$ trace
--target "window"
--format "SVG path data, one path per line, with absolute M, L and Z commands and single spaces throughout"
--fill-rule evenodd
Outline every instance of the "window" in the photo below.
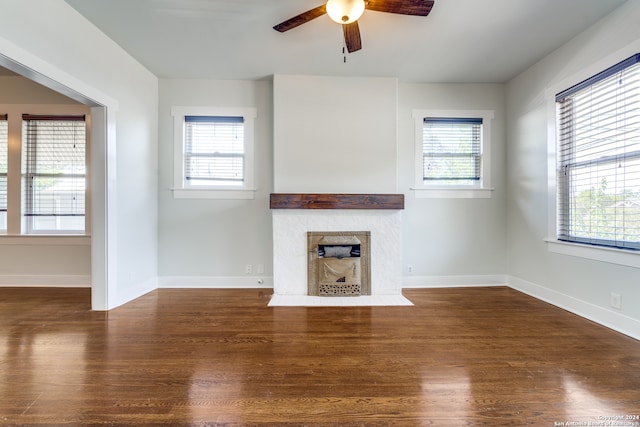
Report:
M 436 184 L 441 185 L 461 185 L 476 186 L 480 180 L 481 172 L 481 139 L 482 119 L 476 118 L 434 118 L 428 117 L 423 120 L 423 181 L 424 185 Z
M 7 182 L 8 160 L 8 124 L 6 115 L 0 115 L 0 231 L 5 232 L 7 228 Z
M 225 185 L 226 186 L 241 186 L 245 180 L 244 117 L 205 116 L 185 116 L 185 144 L 184 165 L 185 187 Z
M 22 190 L 22 200 L 23 234 L 53 233 L 84 233 L 85 229 L 86 148 L 86 129 L 84 116 L 40 116 L 24 114 L 23 118 L 22 143 L 22 175 L 23 179 Z
M 224 109 L 200 107 L 174 107 L 171 112 L 174 117 L 175 138 L 174 181 L 174 198 L 215 198 L 246 199 L 253 198 L 253 155 L 254 121 L 257 111 L 253 108 L 232 108 Z
M 556 177 L 557 193 L 557 239 L 563 241 L 624 249 L 640 249 L 640 54 L 637 54 L 556 95 L 557 133 Z
M 416 124 L 416 185 L 414 189 L 417 197 L 490 197 L 490 124 L 494 111 L 433 111 L 417 110 L 412 113 Z

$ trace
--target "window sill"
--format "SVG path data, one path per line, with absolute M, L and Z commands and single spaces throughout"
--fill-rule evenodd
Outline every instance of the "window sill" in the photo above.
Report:
M 0 245 L 18 245 L 59 246 L 91 246 L 91 236 L 85 235 L 0 235 Z
M 555 253 L 583 258 L 632 267 L 636 268 L 640 268 L 640 252 L 631 251 L 613 248 L 599 247 L 588 245 L 559 241 L 552 238 L 548 238 L 544 240 L 547 244 L 548 251 Z
M 493 188 L 412 188 L 416 198 L 420 199 L 421 198 L 491 198 L 494 190 Z
M 229 199 L 227 200 L 242 199 L 247 200 L 254 199 L 255 190 L 239 189 L 193 189 L 176 188 L 172 189 L 174 199 Z

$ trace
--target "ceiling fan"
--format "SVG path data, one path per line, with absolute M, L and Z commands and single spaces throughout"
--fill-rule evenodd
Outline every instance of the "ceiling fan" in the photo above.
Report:
M 360 33 L 357 21 L 366 9 L 374 11 L 417 16 L 428 16 L 434 4 L 434 0 L 328 0 L 327 3 L 293 17 L 273 27 L 276 31 L 285 32 L 301 25 L 327 13 L 332 20 L 342 25 L 345 44 L 349 53 L 357 51 L 362 48 Z

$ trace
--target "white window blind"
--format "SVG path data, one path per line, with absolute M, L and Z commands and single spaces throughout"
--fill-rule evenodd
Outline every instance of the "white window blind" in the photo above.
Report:
M 184 170 L 185 186 L 242 186 L 245 178 L 245 133 L 243 117 L 219 116 L 185 116 L 185 139 Z
M 75 232 L 84 231 L 85 217 L 86 159 L 86 129 L 84 116 L 45 116 L 23 115 L 23 208 L 22 213 L 27 226 L 26 232 L 63 231 Z
M 557 191 L 558 197 L 558 240 L 629 249 L 640 249 L 640 53 L 556 95 L 558 121 Z
M 6 230 L 7 192 L 7 182 L 8 160 L 8 123 L 6 115 L 0 115 L 0 229 Z
M 482 118 L 437 118 L 425 117 L 423 127 L 423 184 L 428 185 L 441 185 L 474 186 L 479 185 L 481 174 L 481 158 Z

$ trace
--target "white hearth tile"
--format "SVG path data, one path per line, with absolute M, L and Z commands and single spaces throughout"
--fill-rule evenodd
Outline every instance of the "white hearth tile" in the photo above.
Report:
M 299 295 L 273 295 L 268 305 L 271 307 L 294 306 L 303 307 L 323 307 L 376 306 L 413 306 L 413 303 L 401 295 L 364 295 L 356 297 L 326 297 Z

